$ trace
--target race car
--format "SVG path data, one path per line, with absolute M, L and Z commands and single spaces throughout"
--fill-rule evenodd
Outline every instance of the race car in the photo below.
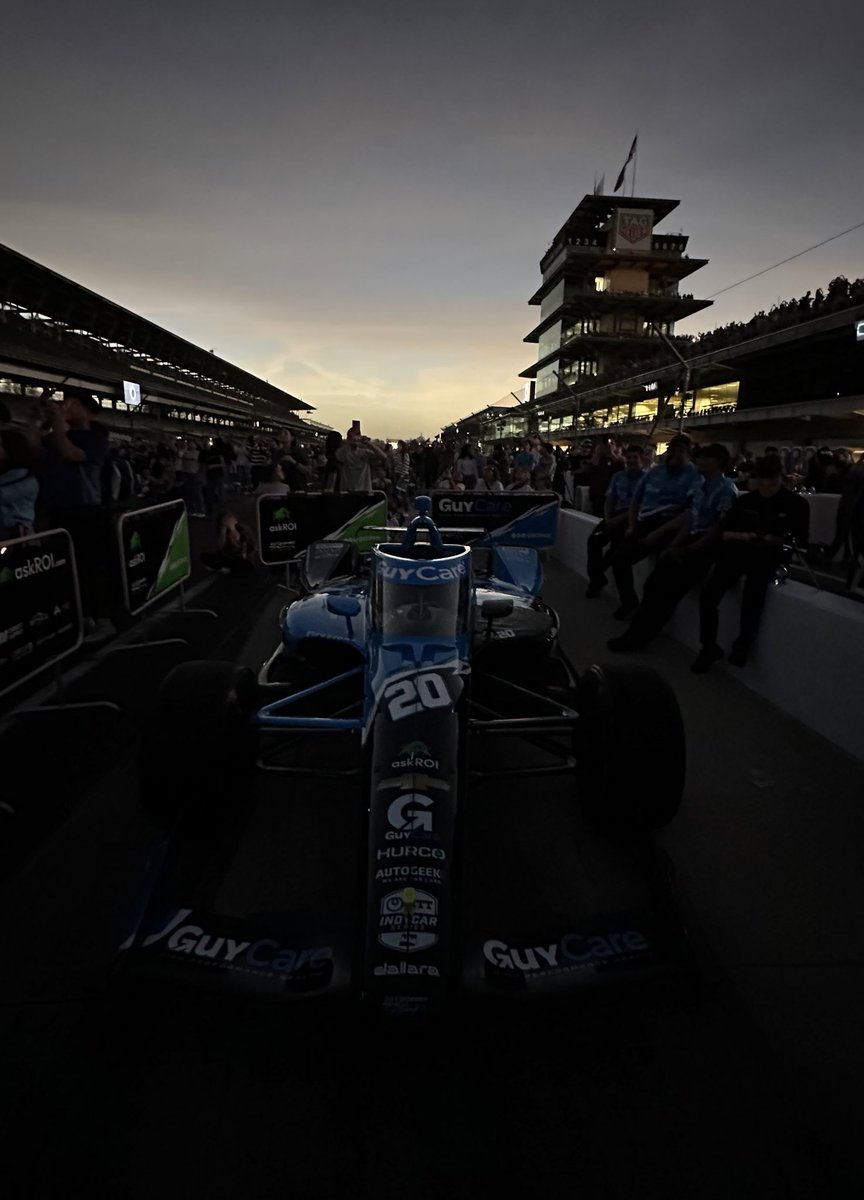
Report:
M 404 531 L 361 525 L 349 536 L 316 537 L 297 555 L 297 538 L 286 548 L 300 581 L 280 620 L 281 641 L 259 673 L 218 662 L 183 664 L 168 677 L 141 746 L 140 796 L 152 823 L 165 832 L 122 947 L 127 968 L 158 976 L 177 974 L 286 997 L 348 994 L 388 1013 L 432 1012 L 460 995 L 545 993 L 668 970 L 680 958 L 681 940 L 665 895 L 645 922 L 624 913 L 583 912 L 561 930 L 525 930 L 517 947 L 510 938 L 474 934 L 465 906 L 464 816 L 475 789 L 488 780 L 565 780 L 574 805 L 604 834 L 633 848 L 674 817 L 683 792 L 685 755 L 681 716 L 673 694 L 660 676 L 643 668 L 591 666 L 579 674 L 560 648 L 558 615 L 542 599 L 541 549 L 554 543 L 559 500 L 553 494 L 491 498 L 418 497 L 416 516 Z M 366 866 L 344 920 L 305 918 L 302 930 L 289 913 L 201 913 L 184 890 L 183 865 L 227 831 L 229 857 L 234 826 L 259 773 L 270 770 L 285 789 L 303 775 L 350 781 L 362 819 Z M 302 508 L 327 499 L 308 499 L 278 511 L 279 536 L 298 534 Z M 504 750 L 478 754 L 477 747 L 517 742 L 531 746 L 530 761 L 508 762 Z M 645 763 L 663 746 L 663 788 L 644 787 Z M 312 523 L 318 532 L 327 524 L 319 505 Z M 322 735 L 330 737 L 334 750 L 320 752 Z

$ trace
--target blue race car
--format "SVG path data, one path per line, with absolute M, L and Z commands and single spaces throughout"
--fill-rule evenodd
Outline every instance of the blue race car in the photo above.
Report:
M 224 984 L 294 996 L 348 992 L 389 1013 L 434 1010 L 456 993 L 545 991 L 663 970 L 674 957 L 669 937 L 619 915 L 611 922 L 588 912 L 579 926 L 531 936 L 521 948 L 495 936 L 467 945 L 460 910 L 460 818 L 475 783 L 495 779 L 566 777 L 596 827 L 633 841 L 670 821 L 679 805 L 684 781 L 684 739 L 678 704 L 664 682 L 650 670 L 592 666 L 579 676 L 560 648 L 557 615 L 541 599 L 540 548 L 555 541 L 557 497 L 534 495 L 499 498 L 418 497 L 417 516 L 405 531 L 371 531 L 395 540 L 377 542 L 362 562 L 350 540 L 322 538 L 308 545 L 301 559 L 299 594 L 281 613 L 281 643 L 258 675 L 227 663 L 190 663 L 177 668 L 165 683 L 158 711 L 145 735 L 141 759 L 141 798 L 152 822 L 166 833 L 123 947 L 125 961 L 146 974 L 195 973 Z M 201 846 L 230 821 L 251 790 L 256 771 L 277 771 L 284 784 L 302 774 L 359 781 L 357 800 L 366 811 L 366 878 L 358 890 L 363 932 L 349 922 L 340 931 L 279 926 L 276 916 L 214 919 L 191 907 L 175 868 L 167 892 L 164 881 L 172 846 Z M 473 752 L 476 739 L 528 742 L 534 754 L 529 764 L 506 767 Z M 662 791 L 644 787 L 645 762 L 662 744 L 665 764 Z M 441 519 L 466 518 L 462 529 L 441 528 L 433 516 Z M 280 529 L 295 523 L 286 509 L 279 512 Z M 332 740 L 333 754 L 320 750 L 324 733 Z M 619 755 L 623 730 L 629 754 Z

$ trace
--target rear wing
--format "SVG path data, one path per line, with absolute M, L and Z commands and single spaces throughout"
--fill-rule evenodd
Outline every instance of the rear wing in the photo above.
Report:
M 518 546 L 537 549 L 554 546 L 556 539 L 560 498 L 555 492 L 533 493 L 496 493 L 448 492 L 432 493 L 432 517 L 439 529 L 449 535 L 464 535 L 463 541 L 475 547 Z
M 281 565 L 299 558 L 311 544 L 323 541 L 350 543 L 361 553 L 369 551 L 380 539 L 369 526 L 382 526 L 387 518 L 386 496 L 381 492 L 364 493 L 339 493 L 271 495 L 259 496 L 257 502 L 259 549 L 261 561 L 266 565 Z

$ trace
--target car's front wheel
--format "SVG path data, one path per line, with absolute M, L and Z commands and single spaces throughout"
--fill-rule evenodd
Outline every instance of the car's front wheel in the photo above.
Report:
M 577 696 L 578 720 L 575 733 L 578 791 L 588 814 L 599 828 L 619 836 L 643 835 L 666 826 L 678 812 L 685 786 L 686 750 L 682 717 L 675 695 L 662 676 L 648 668 L 610 664 L 590 666 L 581 676 Z

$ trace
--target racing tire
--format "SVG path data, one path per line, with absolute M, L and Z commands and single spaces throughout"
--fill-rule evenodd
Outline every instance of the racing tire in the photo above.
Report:
M 156 708 L 146 722 L 139 753 L 139 795 L 142 808 L 150 821 L 159 831 L 171 831 L 181 817 L 197 824 L 218 822 L 225 814 L 240 807 L 243 799 L 251 790 L 257 747 L 257 732 L 248 720 L 258 705 L 258 691 L 254 672 L 227 662 L 188 662 L 175 667 L 164 679 L 158 695 Z
M 578 720 L 574 736 L 577 765 L 577 787 L 588 816 L 599 829 L 614 836 L 629 838 L 643 836 L 670 824 L 680 808 L 686 775 L 686 746 L 682 715 L 673 691 L 660 675 L 649 668 L 604 664 L 590 666 L 580 677 L 577 699 Z M 647 766 L 659 759 L 662 763 L 653 780 L 648 777 Z

